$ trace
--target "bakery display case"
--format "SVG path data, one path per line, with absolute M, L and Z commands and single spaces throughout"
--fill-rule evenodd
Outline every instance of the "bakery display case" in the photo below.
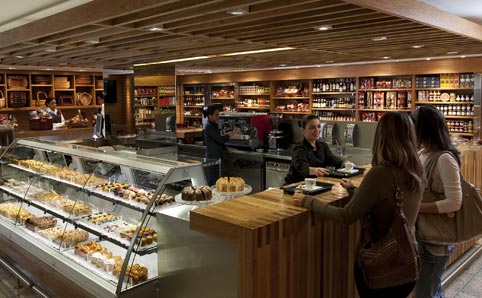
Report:
M 175 199 L 185 185 L 199 186 L 207 184 L 202 163 L 193 164 L 132 154 L 118 151 L 106 152 L 101 149 L 72 144 L 34 139 L 21 139 L 15 141 L 1 156 L 0 234 L 14 243 L 24 248 L 77 284 L 83 285 L 86 291 L 96 297 L 129 297 L 145 293 L 148 288 L 156 287 L 159 278 L 158 255 L 162 253 L 162 245 L 157 242 L 163 237 L 158 235 L 160 227 L 156 224 L 156 214 L 179 206 Z

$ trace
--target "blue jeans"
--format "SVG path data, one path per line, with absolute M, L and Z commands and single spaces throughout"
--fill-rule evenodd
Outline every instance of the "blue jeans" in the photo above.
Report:
M 437 256 L 433 255 L 423 247 L 424 246 L 419 242 L 419 252 L 421 263 L 421 270 L 416 286 L 416 298 L 444 298 L 444 292 L 441 283 L 443 274 L 450 256 Z

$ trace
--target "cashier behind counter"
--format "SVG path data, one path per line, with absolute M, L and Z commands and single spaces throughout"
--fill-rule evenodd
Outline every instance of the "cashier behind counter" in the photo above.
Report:
M 292 159 L 288 173 L 285 179 L 285 184 L 289 184 L 302 181 L 306 178 L 313 177 L 329 176 L 329 170 L 325 167 L 332 167 L 339 168 L 350 161 L 345 161 L 333 154 L 326 143 L 319 141 L 321 126 L 319 118 L 315 115 L 306 115 L 302 121 L 302 133 L 304 137 L 300 144 L 294 147 Z

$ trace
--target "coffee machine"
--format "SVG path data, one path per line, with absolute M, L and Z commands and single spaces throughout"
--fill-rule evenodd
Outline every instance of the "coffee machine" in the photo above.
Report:
M 284 135 L 283 131 L 275 129 L 268 133 L 268 150 L 271 151 L 282 151 L 283 149 L 283 141 Z
M 266 132 L 271 130 L 271 126 L 268 119 L 267 113 L 232 112 L 222 112 L 218 121 L 218 125 L 221 131 L 221 132 L 236 131 L 239 133 L 236 137 L 230 138 L 226 145 L 232 147 L 243 148 L 252 150 L 263 146 L 264 142 L 266 142 Z

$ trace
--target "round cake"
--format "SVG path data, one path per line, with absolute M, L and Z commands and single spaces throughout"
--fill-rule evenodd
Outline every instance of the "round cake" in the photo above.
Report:
M 245 186 L 245 180 L 239 177 L 221 177 L 223 178 L 219 178 L 216 182 L 216 188 L 218 192 L 236 192 L 243 191 Z
M 207 201 L 212 199 L 212 194 L 211 189 L 207 186 L 187 186 L 182 190 L 181 195 L 182 200 L 187 201 Z

